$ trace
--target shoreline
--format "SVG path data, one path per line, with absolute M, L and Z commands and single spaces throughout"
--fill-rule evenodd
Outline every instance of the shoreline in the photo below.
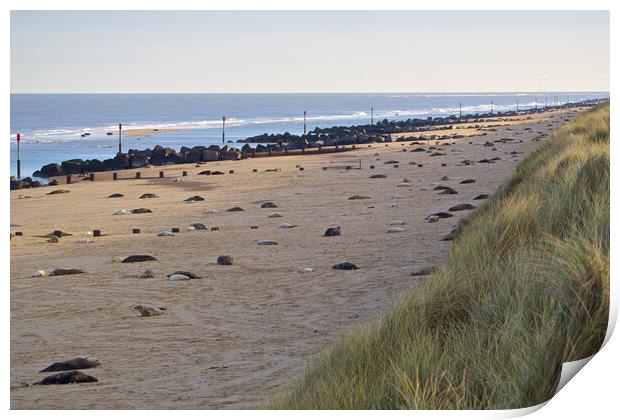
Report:
M 587 100 L 553 107 L 527 109 L 519 112 L 511 111 L 504 112 L 475 114 L 424 119 L 415 118 L 406 120 L 378 121 L 373 125 L 367 124 L 326 128 L 317 128 L 301 136 L 288 134 L 266 134 L 226 143 L 225 145 L 195 146 L 191 148 L 183 146 L 178 152 L 173 149 L 157 146 L 153 149 L 138 150 L 130 149 L 125 153 L 117 153 L 116 157 L 102 161 L 95 159 L 85 161 L 78 158 L 70 159 L 60 163 L 51 163 L 34 172 L 32 176 L 39 178 L 48 178 L 56 176 L 88 173 L 131 168 L 136 169 L 151 164 L 157 166 L 174 163 L 195 163 L 222 160 L 231 160 L 244 159 L 257 153 L 312 149 L 330 146 L 342 146 L 356 144 L 380 143 L 392 141 L 397 137 L 409 136 L 409 140 L 425 139 L 426 135 L 432 139 L 449 140 L 483 131 L 485 126 L 498 126 L 511 121 L 566 109 L 575 109 L 601 102 L 597 100 Z M 135 136 L 146 133 L 154 134 L 161 131 L 154 129 L 129 132 Z M 161 132 L 169 132 L 182 131 L 176 129 L 162 129 Z M 236 144 L 244 144 L 240 149 L 235 147 Z M 255 147 L 250 147 L 251 143 L 260 143 Z M 20 188 L 20 184 L 15 183 L 15 188 Z
M 42 378 L 38 371 L 52 362 L 82 355 L 97 357 L 102 366 L 86 371 L 99 379 L 98 383 L 80 385 L 80 398 L 75 400 L 75 387 L 30 387 L 11 390 L 11 408 L 248 408 L 263 404 L 303 374 L 306 360 L 322 351 L 348 330 L 376 320 L 385 309 L 409 287 L 426 284 L 425 276 L 411 276 L 419 267 L 442 266 L 451 248 L 451 242 L 442 240 L 459 220 L 472 211 L 452 211 L 453 217 L 428 224 L 426 216 L 466 202 L 481 208 L 485 200 L 473 200 L 481 194 L 491 194 L 513 172 L 515 164 L 545 141 L 545 135 L 579 113 L 575 110 L 565 110 L 510 126 L 502 126 L 484 136 L 443 145 L 391 142 L 361 147 L 341 153 L 208 162 L 204 165 L 182 164 L 163 168 L 172 171 L 189 171 L 186 177 L 149 178 L 118 181 L 77 182 L 64 187 L 69 193 L 48 195 L 52 188 L 11 191 L 11 233 L 23 232 L 11 238 L 11 378 L 31 383 Z M 84 274 L 32 279 L 32 272 L 56 267 L 79 268 Z M 142 319 L 132 307 L 138 304 L 166 306 L 166 315 Z M 132 254 L 152 254 L 158 261 L 129 264 L 113 262 Z M 203 278 L 174 283 L 165 276 L 177 270 L 191 271 Z M 74 234 L 51 244 L 42 236 L 57 230 Z M 336 270 L 331 267 L 344 260 L 357 264 L 359 270 Z M 323 237 L 326 227 L 342 225 L 342 236 Z M 232 266 L 218 265 L 215 260 L 222 255 L 233 256 Z M 439 194 L 435 187 L 445 185 L 455 189 L 458 194 Z M 181 230 L 170 237 L 158 237 L 157 233 L 175 228 Z M 156 271 L 153 279 L 138 278 L 146 268 Z M 206 168 L 223 172 L 218 176 L 197 175 Z M 209 230 L 187 230 L 193 223 L 204 223 Z M 362 169 L 345 170 L 347 162 L 360 162 Z M 130 214 L 133 208 L 150 208 L 150 214 Z M 184 202 L 193 195 L 203 196 L 206 201 Z M 259 240 L 274 240 L 278 245 L 260 246 Z M 83 236 L 95 229 L 101 230 L 101 237 Z M 276 203 L 277 208 L 260 208 L 267 200 Z M 139 199 L 143 193 L 154 193 L 157 198 Z M 126 215 L 113 215 L 118 209 L 126 209 Z M 226 211 L 239 205 L 244 211 Z M 115 192 L 125 197 L 106 198 Z M 156 175 L 160 167 L 147 169 Z

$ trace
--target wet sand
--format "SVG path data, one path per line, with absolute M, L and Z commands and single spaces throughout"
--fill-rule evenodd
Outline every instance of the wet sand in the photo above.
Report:
M 28 387 L 11 390 L 11 409 L 200 409 L 257 407 L 283 390 L 302 373 L 307 360 L 357 325 L 377 320 L 380 314 L 405 288 L 424 284 L 424 278 L 410 275 L 418 265 L 442 265 L 453 243 L 440 240 L 467 211 L 454 212 L 454 217 L 427 224 L 424 217 L 460 203 L 484 204 L 472 199 L 482 193 L 491 194 L 511 173 L 517 161 L 546 140 L 531 142 L 540 133 L 547 134 L 577 112 L 559 111 L 484 132 L 488 135 L 460 139 L 449 145 L 435 145 L 444 156 L 414 151 L 409 142 L 358 146 L 357 150 L 336 154 L 276 157 L 169 167 L 141 169 L 144 179 L 84 181 L 62 186 L 69 194 L 45 195 L 56 187 L 11 191 L 11 214 L 12 232 L 21 231 L 24 236 L 11 239 L 11 379 L 33 383 L 46 375 L 38 372 L 53 362 L 86 355 L 97 358 L 102 366 L 83 371 L 100 379 L 98 383 Z M 83 269 L 85 274 L 31 279 L 34 270 L 50 270 L 56 267 Z M 166 314 L 144 319 L 132 308 L 138 304 L 165 306 Z M 170 282 L 165 276 L 177 270 L 189 270 L 203 277 L 185 282 Z M 155 256 L 157 261 L 126 264 L 112 261 L 135 253 Z M 73 233 L 55 245 L 38 236 L 55 230 Z M 75 243 L 83 232 L 101 229 L 104 235 L 90 243 Z M 341 260 L 356 263 L 360 270 L 343 271 L 330 268 Z M 327 226 L 341 225 L 342 237 L 322 237 Z M 457 195 L 439 195 L 432 187 L 441 184 L 457 189 Z M 404 232 L 387 233 L 391 220 L 404 220 Z M 460 161 L 502 158 L 495 163 L 459 166 Z M 232 255 L 233 266 L 216 265 L 218 255 Z M 171 237 L 156 237 L 157 233 L 177 226 L 182 231 Z M 205 223 L 208 231 L 186 231 L 190 223 Z M 206 169 L 223 171 L 225 175 L 205 176 L 196 174 Z M 155 271 L 154 279 L 137 278 L 147 267 Z M 129 210 L 140 207 L 152 209 L 150 214 L 129 214 Z M 192 195 L 202 195 L 206 201 L 188 203 L 182 201 Z M 508 138 L 514 141 L 495 144 L 496 151 L 482 144 Z M 279 208 L 261 209 L 261 202 L 274 201 Z M 256 245 L 262 238 L 279 242 L 274 246 Z M 156 193 L 160 198 L 138 199 L 142 193 Z M 362 170 L 340 168 L 361 161 Z M 245 212 L 225 212 L 232 206 L 241 206 Z M 300 267 L 313 267 L 313 273 L 298 273 Z M 291 229 L 278 229 L 280 223 L 298 225 Z M 476 178 L 474 184 L 459 184 L 464 178 Z M 112 216 L 117 209 L 126 209 L 127 215 Z M 106 198 L 113 193 L 124 193 L 124 198 Z M 385 174 L 387 178 L 369 179 L 371 174 Z M 162 168 L 167 172 L 164 179 L 155 177 Z M 206 208 L 218 209 L 220 213 L 204 214 Z M 410 187 L 397 187 L 405 179 L 410 180 Z M 369 199 L 348 200 L 357 193 Z M 383 162 L 399 160 L 399 168 Z M 141 229 L 139 236 L 131 233 L 132 227 Z M 283 218 L 267 217 L 277 211 Z

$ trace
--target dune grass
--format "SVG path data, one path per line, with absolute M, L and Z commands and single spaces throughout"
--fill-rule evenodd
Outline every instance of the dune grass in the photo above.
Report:
M 269 408 L 292 409 L 499 409 L 520 408 L 539 404 L 552 397 L 558 382 L 563 362 L 581 359 L 594 354 L 602 344 L 607 328 L 609 296 L 610 192 L 609 105 L 603 103 L 557 130 L 533 153 L 519 163 L 514 174 L 481 209 L 474 211 L 463 224 L 462 234 L 455 241 L 445 266 L 431 277 L 425 286 L 413 287 L 387 311 L 379 322 L 355 330 L 312 361 L 303 377 L 286 393 L 271 404 Z

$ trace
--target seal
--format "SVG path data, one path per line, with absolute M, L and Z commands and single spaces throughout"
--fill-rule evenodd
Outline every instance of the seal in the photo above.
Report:
M 100 362 L 94 358 L 86 356 L 87 357 L 78 357 L 70 360 L 59 362 L 54 363 L 39 372 L 53 372 L 74 370 L 81 369 L 87 369 L 96 367 L 100 366 Z
M 462 203 L 464 204 L 459 204 L 449 208 L 448 211 L 456 211 L 471 210 L 476 209 L 476 207 L 468 203 Z
M 131 213 L 136 214 L 148 213 L 152 213 L 153 212 L 149 209 L 145 208 L 136 208 L 138 209 L 133 209 L 132 208 Z
M 341 234 L 341 227 L 339 226 L 335 227 L 329 227 L 325 232 L 323 236 L 328 237 L 336 236 L 340 236 Z
M 110 195 L 106 198 L 120 198 L 124 197 L 124 194 L 118 193 L 114 193 Z
M 228 255 L 221 255 L 223 256 L 218 256 L 217 260 L 217 264 L 220 265 L 232 265 L 233 261 L 233 260 L 232 256 Z
M 50 375 L 38 382 L 34 383 L 34 385 L 45 385 L 62 384 L 79 383 L 98 382 L 98 379 L 94 377 L 75 370 L 71 370 Z
M 139 276 L 139 278 L 153 278 L 155 274 L 153 270 L 149 269 L 145 269 Z
M 258 243 L 258 245 L 278 245 L 278 242 L 271 240 L 260 240 L 256 243 Z
M 334 265 L 333 267 L 334 269 L 345 270 L 356 270 L 359 268 L 354 264 L 350 262 L 346 261 L 345 262 L 341 262 Z
M 133 308 L 139 311 L 142 317 L 146 317 L 162 315 L 166 309 L 165 307 L 155 307 L 140 305 L 138 305 Z
M 152 261 L 156 261 L 158 260 L 154 257 L 149 255 L 132 255 L 127 257 L 120 262 L 125 263 L 132 263 L 137 262 Z
M 241 207 L 237 206 L 230 208 L 225 211 L 230 212 L 244 211 L 245 210 Z
M 203 278 L 199 276 L 192 272 L 180 270 L 178 271 L 176 271 L 168 275 L 167 277 L 171 277 L 175 275 L 180 275 L 185 276 L 192 279 L 199 279 Z
M 278 206 L 274 203 L 270 201 L 264 203 L 259 207 L 264 208 L 277 208 Z
M 157 198 L 159 198 L 159 196 L 153 193 L 144 193 L 138 198 L 140 199 Z
M 49 274 L 48 272 L 48 276 L 56 276 L 71 275 L 80 274 L 84 273 L 84 271 L 80 269 L 70 268 L 54 268 Z

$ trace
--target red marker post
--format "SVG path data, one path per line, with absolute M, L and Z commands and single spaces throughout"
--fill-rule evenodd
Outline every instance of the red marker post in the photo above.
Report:
M 21 169 L 20 150 L 20 144 L 21 138 L 20 133 L 17 133 L 17 178 L 20 179 L 21 177 Z

